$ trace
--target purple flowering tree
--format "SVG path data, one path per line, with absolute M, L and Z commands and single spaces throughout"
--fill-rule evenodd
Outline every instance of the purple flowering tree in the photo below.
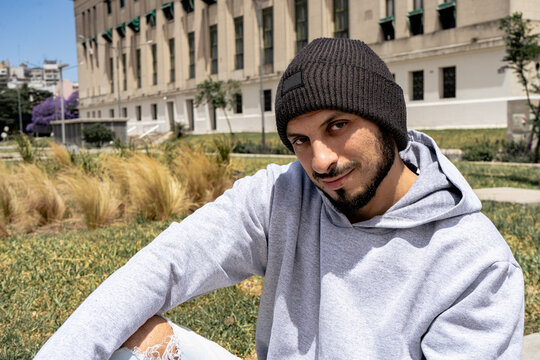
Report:
M 26 132 L 37 133 L 50 132 L 50 122 L 52 121 L 61 119 L 61 106 L 59 97 L 55 101 L 54 97 L 50 97 L 38 105 L 34 106 L 32 112 L 32 122 L 26 126 Z M 69 96 L 64 102 L 64 118 L 68 119 L 78 118 L 78 92 L 76 91 Z

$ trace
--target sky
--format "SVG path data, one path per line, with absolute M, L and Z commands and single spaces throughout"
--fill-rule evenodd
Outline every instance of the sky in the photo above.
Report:
M 69 0 L 0 0 L 0 61 L 9 60 L 10 65 L 19 65 L 24 62 L 30 67 L 42 67 L 44 59 L 55 60 L 59 63 L 68 64 L 69 68 L 64 68 L 63 73 L 64 79 L 75 81 L 78 79 L 75 27 L 75 23 L 73 7 L 73 1 Z

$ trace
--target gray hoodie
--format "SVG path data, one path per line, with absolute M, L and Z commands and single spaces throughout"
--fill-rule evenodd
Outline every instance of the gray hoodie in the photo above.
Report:
M 519 359 L 522 345 L 524 305 L 522 272 L 504 240 L 490 221 L 480 213 L 480 202 L 462 176 L 426 135 L 410 130 L 411 143 L 400 155 L 403 159 L 419 168 L 419 176 L 407 194 L 382 215 L 352 225 L 314 186 L 298 162 L 283 166 L 272 165 L 252 176 L 237 181 L 233 187 L 214 202 L 206 205 L 180 223 L 174 223 L 94 291 L 48 341 L 35 359 L 105 359 L 151 316 L 168 310 L 181 303 L 221 287 L 232 285 L 254 274 L 266 276 L 259 311 L 256 340 L 258 359 Z

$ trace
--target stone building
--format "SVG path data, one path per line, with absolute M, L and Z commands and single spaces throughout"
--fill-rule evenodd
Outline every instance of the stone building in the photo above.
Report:
M 273 107 L 277 84 L 281 75 L 298 50 L 317 37 L 348 37 L 365 41 L 386 61 L 396 80 L 404 90 L 408 108 L 408 123 L 411 128 L 486 127 L 505 127 L 509 118 L 520 112 L 524 97 L 516 78 L 501 60 L 504 55 L 504 46 L 497 20 L 516 11 L 523 11 L 524 17 L 540 23 L 540 8 L 536 0 L 404 0 L 137 0 L 74 0 L 79 68 L 80 113 L 83 118 L 127 117 L 129 135 L 170 130 L 175 122 L 183 123 L 196 133 L 228 131 L 224 114 L 204 106 L 196 108 L 193 103 L 197 84 L 209 77 L 219 80 L 235 79 L 241 82 L 241 94 L 236 107 L 228 112 L 234 131 L 261 131 L 261 97 L 265 114 L 265 129 L 275 131 Z M 257 17 L 259 6 L 262 10 L 263 97 L 260 96 L 259 81 L 260 48 Z

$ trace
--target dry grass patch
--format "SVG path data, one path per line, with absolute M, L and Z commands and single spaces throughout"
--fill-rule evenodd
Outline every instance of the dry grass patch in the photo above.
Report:
M 264 282 L 264 278 L 259 276 L 253 276 L 236 285 L 239 290 L 245 294 L 255 296 L 261 296 L 263 286 Z
M 22 203 L 27 212 L 27 220 L 32 222 L 36 221 L 39 226 L 63 219 L 66 211 L 65 201 L 60 194 L 55 183 L 49 177 L 46 172 L 34 164 L 22 164 L 17 169 L 15 176 L 19 179 L 24 179 L 24 181 L 18 181 L 17 186 L 20 192 L 20 197 L 18 201 Z
M 173 172 L 184 185 L 188 194 L 193 202 L 198 206 L 214 200 L 218 197 L 226 190 L 232 186 L 233 178 L 231 167 L 227 164 L 221 162 L 216 158 L 206 155 L 202 149 L 195 149 L 184 145 L 179 153 L 174 159 L 171 165 Z
M 92 176 L 84 174 L 79 171 L 72 171 L 70 174 L 66 173 L 61 176 L 62 182 L 66 184 L 70 190 L 73 197 L 84 218 L 87 228 L 92 229 L 102 227 L 111 223 L 120 217 L 121 213 L 121 203 L 116 196 L 114 187 L 109 179 L 105 177 L 102 179 Z
M 65 146 L 59 145 L 54 142 L 51 142 L 50 148 L 51 148 L 53 154 L 53 158 L 60 168 L 64 168 L 69 167 L 73 165 L 72 161 L 71 156 Z
M 108 165 L 109 172 L 118 184 L 120 193 L 130 199 L 129 209 L 131 213 L 142 217 L 149 220 L 164 220 L 172 217 L 185 215 L 193 205 L 188 196 L 184 188 L 177 178 L 172 175 L 170 170 L 156 159 L 146 155 L 136 155 L 125 160 L 115 159 L 110 159 Z

